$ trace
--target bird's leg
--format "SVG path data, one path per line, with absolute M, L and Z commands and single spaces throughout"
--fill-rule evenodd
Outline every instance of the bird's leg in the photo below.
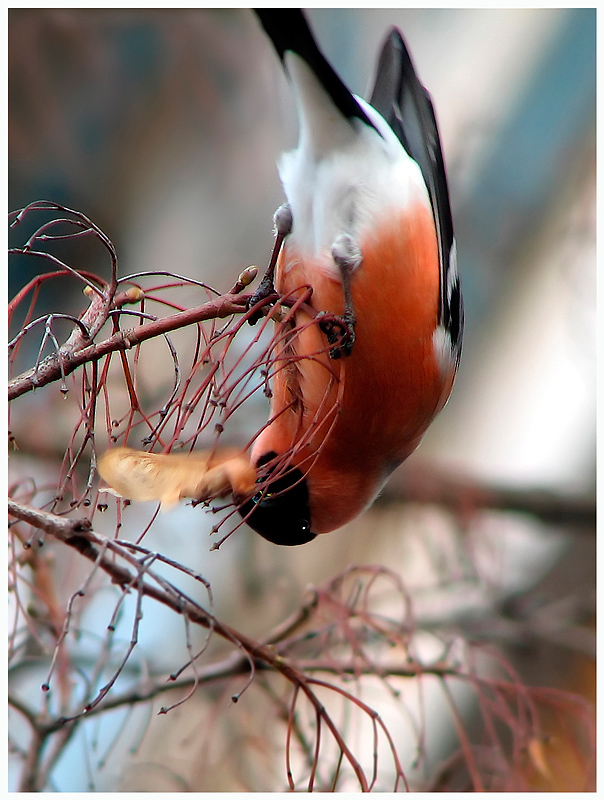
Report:
M 351 285 L 351 279 L 353 272 L 362 264 L 362 252 L 353 237 L 348 234 L 340 234 L 333 244 L 331 250 L 334 260 L 340 271 L 344 298 L 344 314 L 340 317 L 332 317 L 323 319 L 319 324 L 321 329 L 326 335 L 330 345 L 335 345 L 331 349 L 329 354 L 331 359 L 338 359 L 343 355 L 347 356 L 351 354 L 356 337 L 355 333 L 356 317 L 352 298 Z
M 275 227 L 276 235 L 275 243 L 269 264 L 265 273 L 258 287 L 249 300 L 247 306 L 250 309 L 260 302 L 273 295 L 277 296 L 274 284 L 274 276 L 276 264 L 285 238 L 291 231 L 292 227 L 292 217 L 291 210 L 288 204 L 283 204 L 276 211 L 273 218 Z M 255 314 L 251 315 L 248 321 L 250 325 L 255 325 L 262 315 L 261 311 L 257 311 Z

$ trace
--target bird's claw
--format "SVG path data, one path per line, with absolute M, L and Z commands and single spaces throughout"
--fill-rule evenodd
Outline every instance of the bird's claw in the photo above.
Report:
M 355 330 L 355 322 L 351 315 L 345 312 L 343 316 L 326 315 L 319 323 L 319 327 L 326 336 L 329 344 L 334 346 L 329 350 L 329 358 L 336 360 L 344 356 L 348 357 L 352 352 L 356 337 Z
M 266 275 L 261 281 L 258 287 L 252 296 L 247 300 L 247 309 L 248 311 L 255 306 L 271 297 L 277 299 L 278 295 L 271 280 L 266 278 Z M 254 325 L 260 320 L 263 315 L 263 309 L 258 309 L 248 318 L 248 322 L 250 325 Z
M 286 203 L 278 208 L 273 217 L 276 236 L 275 243 L 268 268 L 256 291 L 248 300 L 247 307 L 248 311 L 261 302 L 271 298 L 275 301 L 279 298 L 279 294 L 275 291 L 274 280 L 275 268 L 285 238 L 291 233 L 293 221 L 290 206 Z M 249 325 L 255 325 L 263 315 L 262 310 L 258 310 L 248 317 Z

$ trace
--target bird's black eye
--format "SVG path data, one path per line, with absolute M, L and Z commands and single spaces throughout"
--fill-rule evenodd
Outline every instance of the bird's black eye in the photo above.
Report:
M 300 545 L 310 541 L 316 537 L 311 528 L 308 489 L 306 480 L 298 469 L 292 469 L 282 476 L 271 482 L 266 488 L 240 507 L 239 512 L 246 520 L 247 524 L 264 538 L 276 544 L 288 546 Z M 261 466 L 277 456 L 274 452 L 261 457 L 257 465 Z

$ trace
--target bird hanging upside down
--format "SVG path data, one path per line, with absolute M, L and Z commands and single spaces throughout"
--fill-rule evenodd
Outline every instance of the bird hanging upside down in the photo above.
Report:
M 320 52 L 300 9 L 262 9 L 255 11 L 274 46 L 292 84 L 300 125 L 299 146 L 283 156 L 279 169 L 287 202 L 275 214 L 277 237 L 271 265 L 250 305 L 272 297 L 302 298 L 305 287 L 312 287 L 311 297 L 278 323 L 270 416 L 248 455 L 218 456 L 222 484 L 216 490 L 216 458 L 205 468 L 197 467 L 199 480 L 188 480 L 185 495 L 202 499 L 231 491 L 247 524 L 268 540 L 281 545 L 300 545 L 353 519 L 371 504 L 391 472 L 415 450 L 428 426 L 449 398 L 461 351 L 463 312 L 446 176 L 431 98 L 418 80 L 400 32 L 393 28 L 383 46 L 370 103 L 352 95 Z M 120 493 L 128 495 L 128 482 L 114 485 L 108 463 L 119 463 L 121 449 L 131 459 L 127 474 L 133 485 L 137 480 L 130 449 L 114 448 L 99 460 L 100 475 Z M 165 460 L 157 470 L 156 499 L 161 498 L 160 483 L 182 466 Z M 153 459 L 184 458 L 138 454 Z M 179 493 L 172 482 L 171 498 Z

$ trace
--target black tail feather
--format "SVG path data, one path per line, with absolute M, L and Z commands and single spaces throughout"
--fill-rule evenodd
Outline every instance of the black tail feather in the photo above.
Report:
M 374 127 L 362 108 L 318 48 L 306 19 L 301 9 L 276 8 L 254 9 L 260 22 L 273 44 L 281 60 L 285 62 L 285 52 L 290 51 L 296 53 L 306 62 L 313 71 L 321 84 L 343 116 L 348 119 L 359 119 L 367 125 Z

